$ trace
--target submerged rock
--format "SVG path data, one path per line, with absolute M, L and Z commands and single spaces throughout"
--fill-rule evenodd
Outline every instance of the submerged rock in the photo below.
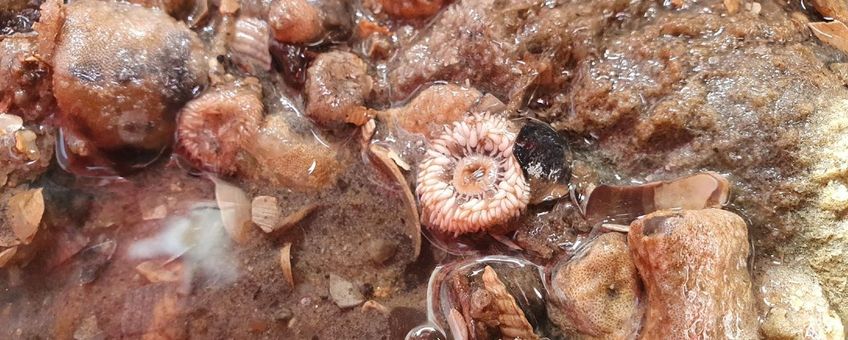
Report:
M 559 198 L 568 194 L 568 185 L 571 175 L 571 160 L 572 156 L 566 139 L 546 123 L 531 119 L 526 122 L 518 134 L 513 149 L 513 153 L 521 166 L 530 186 L 531 194 L 531 203 L 537 203 Z
M 131 168 L 144 166 L 160 155 L 173 141 L 176 111 L 208 83 L 206 53 L 202 43 L 195 33 L 163 12 L 120 2 L 85 1 L 74 2 L 63 7 L 65 17 L 53 18 L 61 28 L 55 35 L 54 42 L 46 23 L 40 33 L 41 44 L 56 46 L 52 51 L 53 79 L 54 94 L 60 111 L 68 158 L 74 157 L 85 159 L 84 163 L 95 163 L 97 167 L 116 167 L 123 172 Z M 72 171 L 77 168 L 65 166 Z
M 762 323 L 759 334 L 766 339 L 812 339 L 835 340 L 845 338 L 844 326 L 838 315 L 830 306 L 825 296 L 819 281 L 808 266 L 801 264 L 779 264 L 762 260 L 758 267 L 760 274 L 756 276 L 754 284 L 760 316 Z
M 647 308 L 639 338 L 644 339 L 664 339 L 682 336 L 689 338 L 709 338 L 754 339 L 757 333 L 757 322 L 751 280 L 747 265 L 749 250 L 746 224 L 742 218 L 730 212 L 715 209 L 688 211 L 657 211 L 633 222 L 627 238 L 631 254 L 644 284 L 647 298 Z

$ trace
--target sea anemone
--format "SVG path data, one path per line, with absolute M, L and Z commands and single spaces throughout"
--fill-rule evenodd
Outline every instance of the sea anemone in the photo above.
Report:
M 278 41 L 286 43 L 305 43 L 313 41 L 321 37 L 324 32 L 323 24 L 321 18 L 321 12 L 315 7 L 305 0 L 277 0 L 271 3 L 268 15 L 268 21 L 272 31 L 274 38 Z
M 177 151 L 201 168 L 223 174 L 229 174 L 236 170 L 236 156 L 245 144 L 251 142 L 257 131 L 263 116 L 263 107 L 258 83 L 252 77 L 244 81 L 226 84 L 210 90 L 187 104 L 180 113 L 177 131 Z
M 439 231 L 456 235 L 484 231 L 521 214 L 529 200 L 529 186 L 525 180 L 519 164 L 512 152 L 516 134 L 510 130 L 510 124 L 506 119 L 488 114 L 474 114 L 446 128 L 444 133 L 433 141 L 420 167 L 416 189 L 422 208 L 422 221 L 430 227 Z

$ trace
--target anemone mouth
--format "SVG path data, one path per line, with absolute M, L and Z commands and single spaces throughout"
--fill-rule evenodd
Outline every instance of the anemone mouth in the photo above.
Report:
M 430 227 L 455 235 L 480 231 L 505 222 L 521 213 L 529 200 L 529 189 L 517 160 L 512 153 L 515 135 L 509 128 L 509 124 L 504 118 L 488 115 L 474 115 L 454 124 L 433 142 L 420 166 L 416 189 L 422 208 L 422 221 Z
M 452 183 L 458 194 L 476 198 L 491 197 L 497 189 L 496 185 L 498 180 L 500 167 L 496 160 L 485 156 L 476 155 L 463 158 L 458 161 L 452 177 Z
M 188 103 L 180 113 L 177 130 L 178 152 L 203 169 L 225 174 L 234 172 L 236 155 L 243 145 L 248 142 L 256 133 L 262 118 L 263 107 L 260 99 L 257 94 L 242 88 L 225 88 L 206 93 Z

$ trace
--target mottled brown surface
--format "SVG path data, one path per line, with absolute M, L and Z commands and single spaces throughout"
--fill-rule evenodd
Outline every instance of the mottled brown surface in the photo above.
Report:
M 52 65 L 54 69 L 53 84 L 58 105 L 67 124 L 75 124 L 75 131 L 102 149 L 112 150 L 130 147 L 148 150 L 158 150 L 167 146 L 173 139 L 175 112 L 200 89 L 207 84 L 205 53 L 197 36 L 184 25 L 161 12 L 126 4 L 92 1 L 78 1 L 65 8 L 66 17 L 56 44 Z M 131 35 L 132 29 L 140 33 Z
M 628 1 L 617 0 L 586 2 L 566 2 L 560 5 L 546 6 L 540 1 L 526 0 L 512 2 L 488 0 L 484 1 L 460 1 L 447 7 L 425 30 L 407 45 L 400 48 L 397 55 L 389 64 L 388 78 L 394 100 L 405 98 L 424 82 L 439 80 L 462 82 L 469 81 L 474 87 L 494 94 L 500 98 L 522 102 L 528 87 L 535 83 L 545 87 L 559 90 L 569 76 L 568 66 L 578 57 L 584 56 L 598 35 L 611 23 L 614 27 L 620 11 L 622 17 L 640 14 L 642 5 L 637 2 L 628 8 Z
M 641 283 L 627 245 L 627 235 L 611 232 L 599 236 L 585 245 L 583 249 L 573 257 L 556 265 L 552 273 L 550 308 L 558 308 L 566 317 L 560 327 L 575 333 L 575 336 L 584 339 L 628 339 L 637 334 L 644 309 Z
M 423 90 L 403 106 L 387 110 L 377 114 L 385 117 L 386 121 L 395 121 L 399 127 L 409 132 L 422 134 L 428 137 L 432 137 L 442 132 L 442 126 L 458 121 L 469 112 L 473 105 L 479 102 L 483 94 L 475 89 L 451 84 L 435 84 Z
M 757 333 L 757 318 L 754 302 L 751 279 L 747 265 L 749 250 L 746 224 L 741 217 L 730 212 L 714 209 L 678 212 L 666 211 L 655 212 L 633 222 L 628 237 L 628 244 L 636 267 L 644 285 L 647 300 L 645 317 L 639 335 L 640 339 L 694 338 L 754 339 Z

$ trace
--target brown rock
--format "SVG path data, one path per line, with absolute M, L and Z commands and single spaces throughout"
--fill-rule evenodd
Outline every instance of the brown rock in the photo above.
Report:
M 422 91 L 404 106 L 384 111 L 384 114 L 393 116 L 400 128 L 410 132 L 424 134 L 430 138 L 436 127 L 440 128 L 444 125 L 459 121 L 483 96 L 481 92 L 475 89 L 452 84 L 435 84 Z M 442 133 L 441 128 L 436 131 Z
M 761 335 L 766 339 L 825 339 L 830 340 L 845 339 L 844 326 L 836 312 L 830 308 L 819 281 L 808 266 L 800 264 L 781 263 L 777 264 L 770 261 L 761 261 L 757 266 L 761 273 L 755 276 L 754 284 L 761 322 Z
M 749 248 L 746 223 L 737 215 L 720 209 L 706 209 L 689 211 L 657 211 L 633 222 L 627 238 L 634 261 L 644 284 L 647 297 L 647 310 L 639 336 L 643 339 L 703 338 L 755 339 L 757 330 L 757 323 L 750 277 L 747 266 Z

